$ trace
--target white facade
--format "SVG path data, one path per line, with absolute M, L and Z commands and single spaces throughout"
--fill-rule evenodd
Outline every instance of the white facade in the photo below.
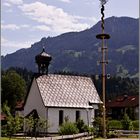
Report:
M 29 92 L 28 97 L 25 104 L 24 109 L 24 116 L 27 116 L 32 110 L 36 109 L 39 116 L 43 117 L 41 118 L 46 118 L 46 109 L 42 100 L 42 98 L 39 92 L 38 86 L 37 85 L 35 79 L 34 79 L 32 83 L 32 85 Z
M 47 132 L 54 133 L 58 132 L 59 126 L 59 111 L 62 110 L 64 115 L 63 116 L 64 119 L 63 120 L 64 122 L 65 117 L 68 117 L 69 121 L 72 122 L 76 122 L 76 111 L 79 111 L 80 113 L 80 119 L 81 119 L 86 123 L 84 124 L 91 125 L 92 125 L 93 120 L 94 116 L 94 109 L 88 109 L 72 108 L 48 108 L 47 114 L 50 127 L 48 130 L 49 131 Z

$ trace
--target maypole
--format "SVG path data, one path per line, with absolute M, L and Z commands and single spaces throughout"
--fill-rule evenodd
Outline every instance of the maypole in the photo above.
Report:
M 108 64 L 108 60 L 106 58 L 106 53 L 108 48 L 107 47 L 105 44 L 105 40 L 110 38 L 110 35 L 105 33 L 104 28 L 104 5 L 105 5 L 107 1 L 105 0 L 100 0 L 101 4 L 101 15 L 102 13 L 101 21 L 101 25 L 102 33 L 97 35 L 96 34 L 96 38 L 101 40 L 101 48 L 102 58 L 100 62 L 102 65 L 102 95 L 103 107 L 102 105 L 103 109 L 103 130 L 102 134 L 103 132 L 103 137 L 106 138 L 106 113 L 105 102 L 106 96 L 105 98 L 106 92 L 106 64 Z

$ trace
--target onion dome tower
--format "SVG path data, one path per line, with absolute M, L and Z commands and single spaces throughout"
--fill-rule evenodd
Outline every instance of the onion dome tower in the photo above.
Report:
M 48 54 L 46 53 L 44 47 L 42 51 L 40 54 L 39 54 L 35 56 L 35 60 L 38 66 L 38 73 L 42 75 L 45 74 L 47 75 L 48 73 L 48 67 L 50 63 L 50 62 L 52 59 L 52 57 Z

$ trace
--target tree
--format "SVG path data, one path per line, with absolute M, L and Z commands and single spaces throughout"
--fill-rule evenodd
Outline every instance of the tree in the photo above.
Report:
M 32 79 L 34 73 L 31 71 L 29 71 L 25 68 L 13 67 L 11 67 L 7 70 L 10 71 L 16 71 L 16 73 L 20 75 L 26 82 L 27 88 L 29 86 Z
M 139 85 L 137 77 L 136 79 L 127 78 L 129 77 L 125 78 L 115 76 L 111 76 L 110 79 L 106 79 L 106 97 L 107 101 L 109 99 L 113 99 L 117 97 L 115 96 L 125 95 L 123 94 L 132 95 L 138 95 L 139 93 Z M 102 96 L 102 89 L 101 87 L 102 83 L 102 79 L 100 75 L 99 74 L 99 78 L 97 80 L 96 78 L 93 74 L 92 77 L 92 78 L 94 82 L 96 88 L 101 98 Z
M 39 118 L 35 118 L 31 115 L 26 118 L 24 118 L 24 125 L 25 129 L 24 127 L 26 134 L 27 132 L 27 135 L 33 136 L 37 137 L 38 136 L 40 132 L 46 133 L 48 128 L 49 128 L 49 126 L 48 121 L 40 117 Z
M 11 71 L 5 71 L 7 72 L 3 73 L 1 81 L 2 92 L 1 93 L 2 105 L 3 107 L 3 105 L 7 100 L 8 106 L 9 106 L 12 113 L 14 113 L 16 104 L 17 102 L 23 100 L 25 96 L 26 90 L 26 85 L 24 80 L 14 71 L 10 70 Z

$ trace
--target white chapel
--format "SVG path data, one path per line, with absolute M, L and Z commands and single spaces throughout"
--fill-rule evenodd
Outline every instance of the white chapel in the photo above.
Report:
M 98 108 L 98 105 L 102 103 L 92 80 L 90 77 L 82 76 L 63 75 L 57 74 L 48 74 L 48 67 L 50 62 L 52 58 L 49 54 L 46 53 L 44 49 L 43 50 L 39 55 L 38 54 L 35 58 L 38 65 L 38 73 L 33 79 L 29 90 L 24 103 L 23 112 L 25 118 L 27 116 L 34 111 L 41 117 L 44 119 L 48 120 L 48 122 L 50 126 L 48 129 L 48 133 L 57 133 L 60 125 L 64 122 L 65 117 L 66 117 L 72 122 L 76 122 L 79 118 L 83 120 L 87 125 L 92 125 L 93 120 L 95 116 L 95 110 L 99 109 Z

